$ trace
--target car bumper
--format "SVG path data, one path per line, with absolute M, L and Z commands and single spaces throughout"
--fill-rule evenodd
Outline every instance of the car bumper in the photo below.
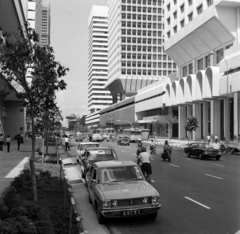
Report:
M 102 215 L 107 218 L 114 218 L 134 216 L 139 216 L 156 213 L 161 207 L 161 204 L 158 205 L 149 207 L 144 207 L 128 208 L 124 208 L 104 210 L 101 211 Z M 124 215 L 125 212 L 132 213 L 130 212 L 134 213 L 136 211 L 140 211 L 140 213 L 128 215 Z
M 223 155 L 219 154 L 203 154 L 204 157 L 213 158 L 220 157 Z

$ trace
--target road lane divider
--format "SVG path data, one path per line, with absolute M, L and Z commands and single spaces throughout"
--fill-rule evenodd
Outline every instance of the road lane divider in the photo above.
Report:
M 199 202 L 197 202 L 197 201 L 185 196 L 184 198 L 189 200 L 207 209 L 211 209 L 211 208 Z
M 172 164 L 168 164 L 171 166 L 178 167 L 179 169 L 180 166 Z
M 218 164 L 213 164 L 213 163 L 211 164 L 217 166 L 222 167 L 226 167 L 224 165 Z
M 223 178 L 212 175 L 208 174 L 204 174 L 207 176 L 212 177 L 217 179 L 221 179 L 222 181 Z

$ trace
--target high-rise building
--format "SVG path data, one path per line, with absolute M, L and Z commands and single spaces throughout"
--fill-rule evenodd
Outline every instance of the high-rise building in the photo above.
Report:
M 93 124 L 99 122 L 99 117 L 92 119 L 90 116 L 104 107 L 112 103 L 112 98 L 110 92 L 104 88 L 107 81 L 108 71 L 108 7 L 102 6 L 93 6 L 91 12 L 89 16 L 88 25 L 88 110 L 91 114 L 86 117 L 86 124 Z
M 40 45 L 50 45 L 50 22 L 51 6 L 49 2 L 43 2 L 43 0 L 28 0 L 28 16 L 27 18 L 31 28 L 35 29 L 36 31 L 39 35 L 39 41 Z
M 51 22 L 50 18 L 51 12 L 51 6 L 49 2 L 44 2 L 41 0 L 37 0 L 36 3 L 36 25 L 35 27 L 36 31 L 39 35 L 39 40 L 41 45 L 50 45 L 50 28 Z
M 118 99 L 122 100 L 126 96 L 131 96 L 136 94 L 138 90 L 171 74 L 176 71 L 176 65 L 167 54 L 165 54 L 163 45 L 164 41 L 164 21 L 163 0 L 109 0 L 108 4 L 109 8 L 109 53 L 108 62 L 109 66 L 108 81 L 105 87 L 110 90 L 113 97 L 113 103 L 116 103 Z

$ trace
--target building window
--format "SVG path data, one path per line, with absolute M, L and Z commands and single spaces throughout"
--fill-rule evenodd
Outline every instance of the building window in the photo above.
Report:
M 177 17 L 177 12 L 176 10 L 173 14 L 175 20 Z
M 174 5 L 178 4 L 177 3 L 177 0 L 174 0 Z
M 170 11 L 170 2 L 167 6 L 167 10 Z
M 185 12 L 184 11 L 184 5 L 183 3 L 180 7 L 181 13 Z
M 186 77 L 187 75 L 187 66 L 184 66 L 182 71 L 183 73 L 183 77 Z
M 183 28 L 185 24 L 183 19 L 180 23 L 181 27 L 182 28 Z
M 203 70 L 203 59 L 199 59 L 197 62 L 198 66 L 198 70 Z
M 188 66 L 188 74 L 193 74 L 193 64 L 191 62 Z
M 192 0 L 188 0 L 188 5 L 191 6 L 192 4 Z
M 193 19 L 193 13 L 191 13 L 188 15 L 188 19 L 190 23 Z
M 212 5 L 213 4 L 213 0 L 207 0 L 207 5 L 208 7 Z
M 220 51 L 219 49 L 216 53 L 217 59 L 216 57 L 217 64 L 222 60 L 224 56 L 223 57 L 223 52 L 224 52 L 222 48 Z
M 203 12 L 203 8 L 202 3 L 201 5 L 197 7 L 197 14 L 199 15 Z
M 210 55 L 209 55 L 205 57 L 205 64 L 206 68 L 210 66 Z
M 170 32 L 171 31 L 167 32 L 167 37 L 170 38 Z
M 167 20 L 168 25 L 170 25 L 170 16 Z
M 176 25 L 173 29 L 174 33 L 177 33 L 177 27 Z

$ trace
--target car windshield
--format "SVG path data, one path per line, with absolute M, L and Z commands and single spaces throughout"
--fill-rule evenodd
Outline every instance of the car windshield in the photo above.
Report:
M 138 180 L 142 180 L 143 178 L 142 174 L 137 166 L 124 166 L 120 167 L 106 168 L 100 169 L 100 183 L 105 183 L 118 182 L 125 181 Z
M 99 147 L 99 144 L 89 144 L 85 145 L 80 145 L 80 149 L 82 150 L 88 148 L 95 147 Z
M 207 148 L 211 149 L 214 147 L 210 144 L 208 143 L 200 143 L 197 145 L 201 148 Z
M 95 150 L 91 150 L 87 151 L 89 152 L 88 160 L 91 161 L 99 161 L 112 160 L 116 160 L 116 154 L 112 151 L 114 150 L 108 149 L 102 149 L 98 150 L 94 149 Z

